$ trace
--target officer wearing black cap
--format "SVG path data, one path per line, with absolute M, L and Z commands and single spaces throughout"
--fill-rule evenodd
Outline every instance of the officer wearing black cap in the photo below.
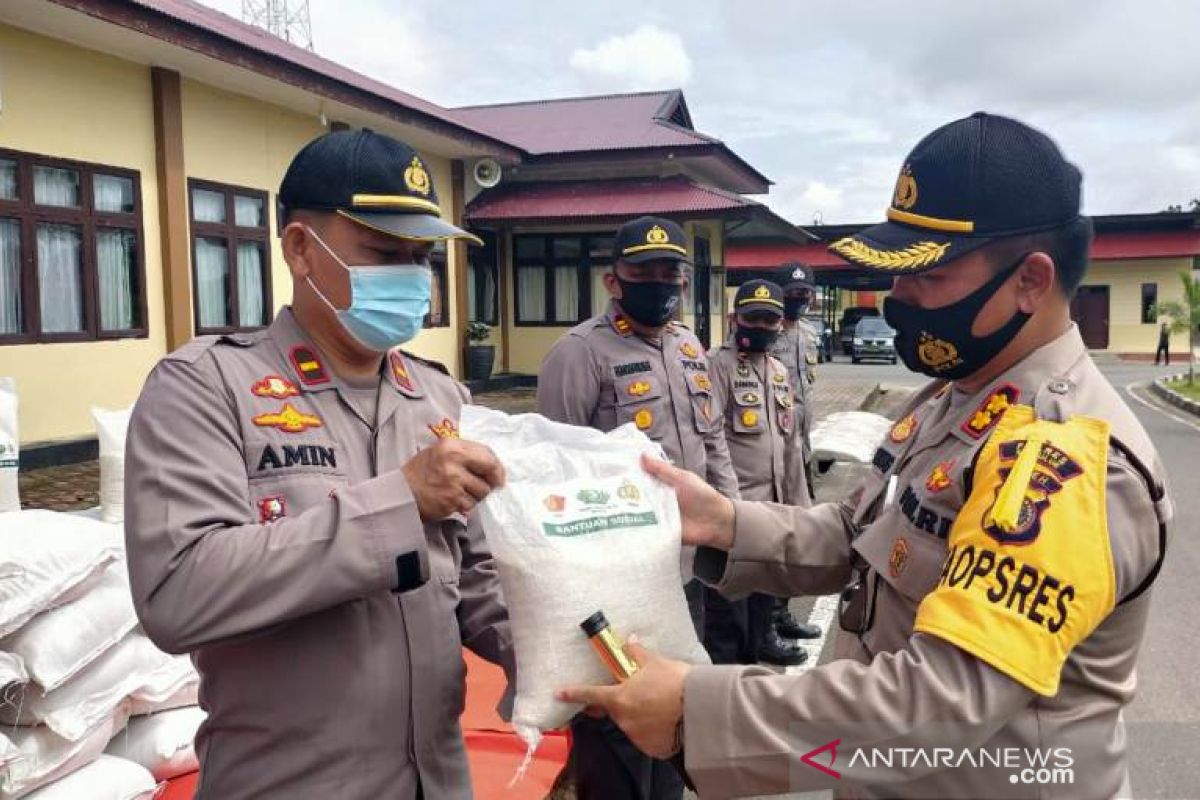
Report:
M 1162 465 L 1141 424 L 1091 360 L 1070 314 L 1070 299 L 1087 268 L 1092 225 L 1080 212 L 1081 175 L 1046 135 L 1013 119 L 982 113 L 944 125 L 917 144 L 901 168 L 886 221 L 830 246 L 856 266 L 896 278 L 884 308 L 906 366 L 935 380 L 917 394 L 884 438 L 862 485 L 842 501 L 803 509 L 728 501 L 688 474 L 663 464 L 646 467 L 678 491 L 685 542 L 698 545 L 696 572 L 726 592 L 826 593 L 843 590 L 835 661 L 796 677 L 747 668 L 688 667 L 638 652 L 642 669 L 623 685 L 566 692 L 564 698 L 607 707 L 646 752 L 666 756 L 681 740 L 687 769 L 701 796 L 763 795 L 826 788 L 855 797 L 1128 797 L 1130 792 L 1122 711 L 1133 699 L 1137 661 L 1172 513 Z M 1088 785 L 1029 781 L 1040 753 Z M 1004 752 L 1025 754 L 1018 763 L 969 757 Z M 937 757 L 891 760 L 898 750 Z M 680 704 L 649 703 L 648 697 L 681 697 Z M 886 769 L 867 754 L 888 753 Z
M 418 334 L 430 303 L 429 250 L 437 240 L 475 238 L 443 219 L 428 165 L 408 144 L 363 129 L 328 134 L 311 142 L 295 157 L 281 184 L 282 251 L 293 280 L 293 300 L 266 331 L 196 339 L 163 359 L 149 377 L 133 414 L 128 435 L 126 529 L 132 596 L 145 631 L 163 650 L 194 655 L 208 719 L 196 742 L 204 777 L 198 798 L 348 798 L 464 798 L 472 792 L 458 719 L 464 695 L 461 648 L 465 645 L 489 660 L 512 665 L 507 615 L 473 506 L 503 481 L 503 470 L 490 449 L 457 439 L 456 422 L 468 393 L 441 368 L 398 348 Z
M 680 225 L 666 219 L 648 216 L 628 221 L 617 230 L 613 247 L 614 265 L 603 281 L 612 299 L 609 310 L 573 328 L 556 342 L 540 365 L 537 396 L 539 412 L 554 420 L 608 431 L 629 422 L 661 445 L 672 462 L 700 477 L 728 497 L 738 497 L 737 479 L 729 457 L 719 408 L 714 399 L 710 365 L 700 341 L 676 320 L 688 280 L 687 239 Z M 636 751 L 620 731 L 607 722 L 581 718 L 572 725 L 577 792 L 580 798 L 667 800 L 681 795 L 683 785 L 674 766 L 664 761 L 652 761 Z M 698 634 L 704 632 L 703 587 L 691 579 L 685 586 Z
M 786 367 L 769 353 L 783 326 L 784 297 L 779 285 L 763 280 L 750 280 L 739 286 L 733 303 L 735 330 L 722 346 L 709 353 L 714 395 L 721 410 L 726 436 L 742 499 L 809 504 L 804 486 L 789 479 L 800 468 L 796 463 L 802 456 L 795 398 Z M 705 604 L 705 644 L 715 663 L 740 664 L 766 663 L 784 666 L 798 666 L 808 658 L 805 651 L 781 636 L 774 625 L 775 609 L 781 599 L 758 593 L 743 599 L 730 600 L 708 587 Z

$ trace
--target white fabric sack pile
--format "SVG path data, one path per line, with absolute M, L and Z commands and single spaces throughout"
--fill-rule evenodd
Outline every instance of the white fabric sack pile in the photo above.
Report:
M 6 652 L 0 651 L 0 690 L 11 683 L 26 683 L 29 679 L 28 673 L 21 658 L 15 654 Z
M 143 767 L 130 761 L 102 754 L 94 761 L 62 779 L 28 796 L 28 800 L 122 800 L 151 800 L 156 794 L 156 783 L 150 773 Z
M 29 677 L 47 692 L 55 689 L 93 662 L 134 629 L 137 621 L 131 598 L 125 561 L 117 561 L 108 565 L 95 585 L 83 596 L 36 616 L 19 630 L 0 641 L 0 651 L 13 654 L 21 659 Z
M 888 419 L 878 414 L 859 411 L 848 411 L 831 413 L 815 425 L 811 435 L 813 455 L 815 460 L 849 461 L 870 464 L 880 443 L 892 425 Z
M 19 442 L 18 427 L 18 402 L 14 379 L 10 377 L 0 377 L 0 512 L 20 510 L 18 482 Z
M 621 638 L 634 633 L 647 647 L 669 657 L 698 664 L 709 661 L 690 620 L 680 574 L 680 517 L 674 490 L 646 475 L 639 462 L 642 453 L 662 458 L 662 449 L 630 424 L 608 433 L 556 423 L 534 414 L 511 416 L 475 405 L 463 408 L 460 425 L 462 437 L 488 445 L 502 461 L 507 475 L 507 485 L 489 495 L 481 506 L 483 527 L 497 565 L 511 620 L 518 674 L 512 723 L 532 750 L 540 739 L 540 731 L 563 727 L 580 708 L 554 699 L 554 690 L 568 684 L 606 684 L 614 681 L 591 647 L 579 624 L 601 610 Z
M 132 719 L 124 731 L 116 735 L 109 744 L 105 752 L 134 762 L 148 769 L 156 780 L 162 781 L 198 770 L 199 765 L 194 746 L 196 732 L 207 715 L 202 709 L 192 706 Z
M 116 527 L 80 517 L 50 511 L 28 510 L 0 513 L 0 638 L 20 628 L 35 615 L 81 596 L 100 578 L 107 566 L 123 558 L 122 532 Z
M 126 436 L 132 408 L 112 411 L 93 407 L 92 414 L 98 435 L 100 471 L 100 486 L 99 495 L 102 521 L 110 523 L 122 522 L 124 518 L 124 459 Z
M 81 769 L 99 757 L 114 734 L 124 727 L 129 716 L 129 705 L 127 701 L 117 706 L 75 740 L 62 738 L 44 726 L 6 728 L 5 733 L 18 748 L 18 755 L 0 775 L 0 800 L 14 800 Z M 96 797 L 98 794 L 81 794 L 76 797 Z

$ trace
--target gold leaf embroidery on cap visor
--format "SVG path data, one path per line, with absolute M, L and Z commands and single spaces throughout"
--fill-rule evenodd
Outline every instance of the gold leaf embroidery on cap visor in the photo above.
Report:
M 880 269 L 901 271 L 916 269 L 934 264 L 942 260 L 951 243 L 940 243 L 929 241 L 919 242 L 901 250 L 889 251 L 876 249 L 848 236 L 833 243 L 828 248 L 849 260 Z

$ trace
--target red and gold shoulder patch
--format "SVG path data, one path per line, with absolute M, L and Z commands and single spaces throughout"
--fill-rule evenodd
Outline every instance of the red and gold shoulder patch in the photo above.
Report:
M 909 545 L 907 541 L 904 537 L 900 536 L 895 539 L 893 543 L 893 547 L 888 560 L 888 569 L 889 573 L 892 578 L 899 578 L 904 572 L 908 562 L 909 554 Z
M 255 396 L 279 399 L 284 399 L 290 397 L 297 396 L 301 393 L 295 383 L 277 375 L 269 375 L 251 385 L 251 391 Z
M 624 337 L 633 334 L 632 325 L 624 315 L 617 314 L 612 317 L 612 327 L 618 334 Z
M 950 475 L 954 465 L 954 459 L 950 459 L 936 464 L 932 470 L 925 483 L 926 489 L 932 493 L 936 493 L 941 491 L 950 486 L 952 482 Z
M 286 501 L 283 496 L 277 495 L 262 498 L 258 500 L 259 521 L 261 525 L 278 520 L 286 515 Z
M 330 379 L 329 374 L 313 350 L 306 346 L 301 345 L 292 348 L 289 355 L 291 361 L 301 381 L 307 385 L 313 385 L 327 383 Z
M 397 385 L 402 389 L 410 392 L 414 390 L 414 385 L 406 363 L 402 355 L 397 352 L 392 352 L 389 357 L 389 361 L 393 377 Z
M 680 348 L 680 352 L 687 357 L 693 359 L 697 358 L 699 355 L 698 349 L 690 342 L 685 341 Z
M 892 442 L 898 444 L 902 443 L 908 440 L 915 431 L 918 425 L 917 419 L 914 413 L 911 413 L 899 420 L 893 425 L 889 433 L 889 437 Z
M 260 414 L 251 419 L 254 424 L 261 427 L 273 427 L 281 431 L 291 433 L 301 433 L 310 428 L 321 427 L 323 423 L 320 417 L 299 411 L 290 404 L 285 403 L 283 408 L 277 412 Z
M 1017 387 L 1010 384 L 1006 384 L 997 388 L 982 401 L 969 418 L 963 422 L 961 428 L 968 436 L 978 439 L 993 428 L 998 422 L 1007 408 L 1017 402 L 1021 393 Z
M 1050 505 L 1052 496 L 1061 491 L 1067 482 L 1083 474 L 1084 470 L 1081 464 L 1064 451 L 1050 442 L 1037 442 L 1038 450 L 1035 463 L 1020 501 L 1020 508 L 1014 530 L 1006 530 L 992 520 L 992 508 L 985 515 L 985 532 L 1000 544 L 1024 545 L 1035 541 L 1041 530 L 1041 518 Z M 998 448 L 999 461 L 1003 466 L 1000 471 L 1001 480 L 1006 481 L 1016 468 L 1015 463 L 1029 442 L 1018 440 L 1003 441 Z
M 440 439 L 456 439 L 461 437 L 454 421 L 448 417 L 444 417 L 440 423 L 428 425 L 429 429 Z

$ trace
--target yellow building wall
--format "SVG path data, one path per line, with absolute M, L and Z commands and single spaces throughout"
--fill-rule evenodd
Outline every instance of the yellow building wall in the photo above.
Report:
M 154 132 L 149 68 L 0 25 L 0 98 L 0 147 L 32 153 L 138 170 L 140 178 L 149 338 L 87 343 L 0 346 L 0 375 L 15 377 L 20 405 L 20 438 L 23 443 L 94 435 L 90 407 L 123 408 L 136 400 L 146 374 L 165 350 Z
M 309 141 L 325 132 L 318 118 L 217 89 L 185 78 L 182 84 L 185 164 L 188 177 L 268 191 L 272 254 L 272 292 L 276 310 L 289 303 L 292 295 L 291 278 L 283 258 L 276 232 L 277 192 L 287 168 L 295 154 Z M 455 272 L 458 268 L 451 249 L 448 279 L 450 325 L 423 330 L 406 348 L 423 357 L 442 362 L 457 376 L 461 352 L 456 333 Z M 451 172 L 449 160 L 423 153 L 422 157 L 432 175 L 444 217 L 450 218 Z M 379 126 L 378 132 L 403 137 L 403 132 Z
M 1087 285 L 1109 285 L 1109 351 L 1119 353 L 1154 353 L 1157 346 L 1159 327 L 1158 321 L 1148 324 L 1141 322 L 1141 287 L 1143 283 L 1158 283 L 1158 303 L 1183 300 L 1183 289 L 1179 277 L 1179 271 L 1191 272 L 1193 261 L 1189 258 L 1165 258 L 1161 259 L 1107 261 L 1092 262 L 1083 283 Z M 1187 352 L 1187 334 L 1172 335 L 1171 352 Z

